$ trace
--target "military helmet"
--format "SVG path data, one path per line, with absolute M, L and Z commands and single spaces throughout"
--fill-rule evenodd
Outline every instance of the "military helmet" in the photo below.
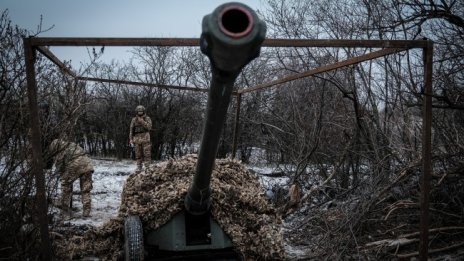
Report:
M 137 112 L 141 111 L 144 112 L 145 112 L 145 107 L 141 105 L 138 105 L 135 110 Z

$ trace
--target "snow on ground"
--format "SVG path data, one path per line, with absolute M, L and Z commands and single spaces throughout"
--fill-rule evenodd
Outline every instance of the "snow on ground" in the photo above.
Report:
M 308 247 L 306 246 L 294 246 L 287 243 L 284 243 L 284 247 L 289 259 L 291 260 L 293 259 L 297 259 L 300 257 L 307 256 L 309 251 Z
M 93 175 L 92 204 L 91 217 L 87 218 L 82 218 L 82 206 L 79 193 L 79 182 L 75 182 L 73 190 L 73 208 L 75 208 L 72 219 L 66 222 L 77 225 L 81 225 L 86 224 L 96 226 L 100 225 L 112 218 L 116 217 L 120 206 L 121 194 L 126 179 L 136 168 L 136 163 L 132 160 L 124 160 L 120 161 L 112 160 L 93 159 L 94 167 L 95 171 Z
M 80 193 L 79 182 L 74 182 L 73 195 L 73 218 L 64 222 L 76 225 L 86 225 L 99 226 L 112 218 L 116 217 L 119 210 L 121 195 L 125 180 L 136 168 L 136 162 L 133 160 L 124 160 L 120 161 L 112 159 L 93 159 L 94 167 L 95 171 L 93 175 L 92 204 L 91 216 L 87 218 L 82 217 L 82 204 L 80 198 Z M 275 187 L 286 187 L 289 181 L 288 177 L 283 176 L 279 177 L 273 176 L 281 168 L 260 163 L 246 166 L 252 171 L 257 174 L 258 178 L 264 189 L 265 194 L 269 198 L 273 197 Z M 53 212 L 60 212 L 56 208 Z M 56 200 L 59 201 L 59 194 Z
M 248 165 L 247 167 L 253 172 L 258 174 L 258 179 L 264 190 L 266 198 L 272 199 L 275 195 L 275 187 L 281 187 L 283 188 L 287 186 L 289 182 L 289 178 L 285 176 L 277 177 L 271 174 L 276 173 L 276 168 L 269 165 L 259 164 L 257 165 Z
M 132 160 L 125 160 L 119 161 L 111 159 L 93 159 L 94 167 L 95 171 L 93 175 L 92 204 L 91 217 L 86 218 L 82 217 L 82 206 L 80 198 L 80 193 L 79 182 L 74 182 L 73 195 L 73 217 L 65 222 L 77 225 L 86 225 L 99 226 L 112 218 L 116 217 L 120 206 L 121 195 L 125 180 L 136 168 L 136 162 Z M 261 164 L 252 166 L 251 164 L 248 168 L 256 173 L 263 174 L 258 176 L 260 182 L 267 193 L 272 193 L 272 188 L 276 185 L 285 186 L 288 182 L 288 177 L 275 177 L 265 176 L 274 172 L 275 168 Z
M 82 205 L 80 199 L 80 195 L 79 182 L 75 182 L 73 190 L 73 218 L 61 222 L 77 225 L 83 225 L 100 226 L 111 219 L 116 217 L 118 213 L 120 204 L 121 196 L 125 181 L 130 174 L 136 169 L 136 163 L 132 160 L 124 160 L 120 161 L 107 159 L 93 159 L 94 167 L 95 171 L 93 175 L 92 205 L 91 217 L 86 218 L 82 217 Z M 264 164 L 259 164 L 255 165 L 248 165 L 247 167 L 258 175 L 258 178 L 264 189 L 268 198 L 273 196 L 272 188 L 277 185 L 286 187 L 289 181 L 287 177 L 273 177 L 271 174 L 276 172 L 275 167 L 267 166 Z M 306 246 L 293 246 L 286 243 L 285 248 L 288 255 L 292 258 L 305 255 L 307 251 Z M 59 209 L 54 208 L 55 213 L 59 213 Z M 59 193 L 57 200 L 59 200 Z M 284 223 L 284 226 L 288 225 Z M 283 228 L 284 230 L 289 228 Z

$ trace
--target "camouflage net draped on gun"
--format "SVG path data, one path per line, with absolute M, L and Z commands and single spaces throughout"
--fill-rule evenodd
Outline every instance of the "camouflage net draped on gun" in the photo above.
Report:
M 136 214 L 140 216 L 145 231 L 158 229 L 184 208 L 184 199 L 195 171 L 196 155 L 188 155 L 182 158 L 170 160 L 156 165 L 152 165 L 148 171 L 137 174 L 133 173 L 127 179 L 122 195 L 122 201 L 118 218 L 111 220 L 100 227 L 89 231 L 80 237 L 75 236 L 70 240 L 68 245 L 60 246 L 63 254 L 77 253 L 81 254 L 94 255 L 107 259 L 116 259 L 122 250 L 123 238 L 122 234 L 124 217 L 130 214 Z M 285 260 L 285 254 L 281 230 L 282 220 L 263 195 L 263 191 L 255 175 L 251 174 L 242 164 L 234 160 L 216 160 L 211 182 L 212 190 L 212 199 L 211 214 L 221 227 L 229 236 L 234 244 L 234 248 L 244 260 Z

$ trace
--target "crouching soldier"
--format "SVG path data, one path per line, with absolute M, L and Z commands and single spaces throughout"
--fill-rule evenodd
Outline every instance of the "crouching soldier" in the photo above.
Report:
M 145 115 L 145 107 L 139 104 L 136 108 L 136 116 L 132 118 L 130 125 L 130 130 L 129 137 L 130 143 L 135 146 L 135 157 L 137 161 L 137 170 L 138 172 L 142 170 L 142 161 L 146 162 L 145 163 L 145 167 L 147 167 L 151 160 L 151 150 L 150 131 L 152 127 L 152 122 L 149 116 Z
M 74 181 L 79 179 L 80 185 L 81 198 L 83 206 L 83 217 L 90 217 L 91 204 L 92 175 L 94 171 L 94 168 L 90 158 L 86 154 L 82 148 L 73 142 L 69 142 L 58 139 L 51 141 L 50 150 L 55 156 L 55 166 L 61 182 L 61 189 L 62 193 L 61 198 L 61 207 L 64 215 L 71 216 L 71 211 L 70 207 L 72 199 L 72 189 Z

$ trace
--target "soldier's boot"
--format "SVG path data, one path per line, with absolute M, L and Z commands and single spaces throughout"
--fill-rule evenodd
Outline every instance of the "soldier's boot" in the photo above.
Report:
M 61 203 L 60 208 L 65 211 L 71 211 L 72 192 L 72 184 L 62 183 L 61 189 L 62 191 L 61 199 Z
M 138 159 L 137 164 L 136 172 L 139 173 L 142 171 L 142 162 L 143 161 L 139 160 Z
M 90 217 L 90 208 L 84 208 L 83 211 L 83 217 Z
M 81 197 L 83 208 L 83 215 L 84 217 L 88 217 L 90 216 L 91 206 L 91 199 L 92 179 L 92 172 L 90 172 L 83 175 L 80 179 Z
M 72 211 L 70 207 L 71 197 L 63 193 L 60 207 L 61 209 L 61 215 L 64 220 L 68 220 L 72 218 Z
M 149 169 L 150 163 L 149 161 L 145 161 L 144 163 L 144 167 L 146 170 Z
M 83 207 L 83 217 L 90 217 L 91 207 L 90 193 L 86 194 L 86 193 L 82 195 Z
M 143 155 L 144 165 L 145 169 L 148 169 L 150 165 L 151 161 L 151 144 L 148 142 L 143 145 Z

